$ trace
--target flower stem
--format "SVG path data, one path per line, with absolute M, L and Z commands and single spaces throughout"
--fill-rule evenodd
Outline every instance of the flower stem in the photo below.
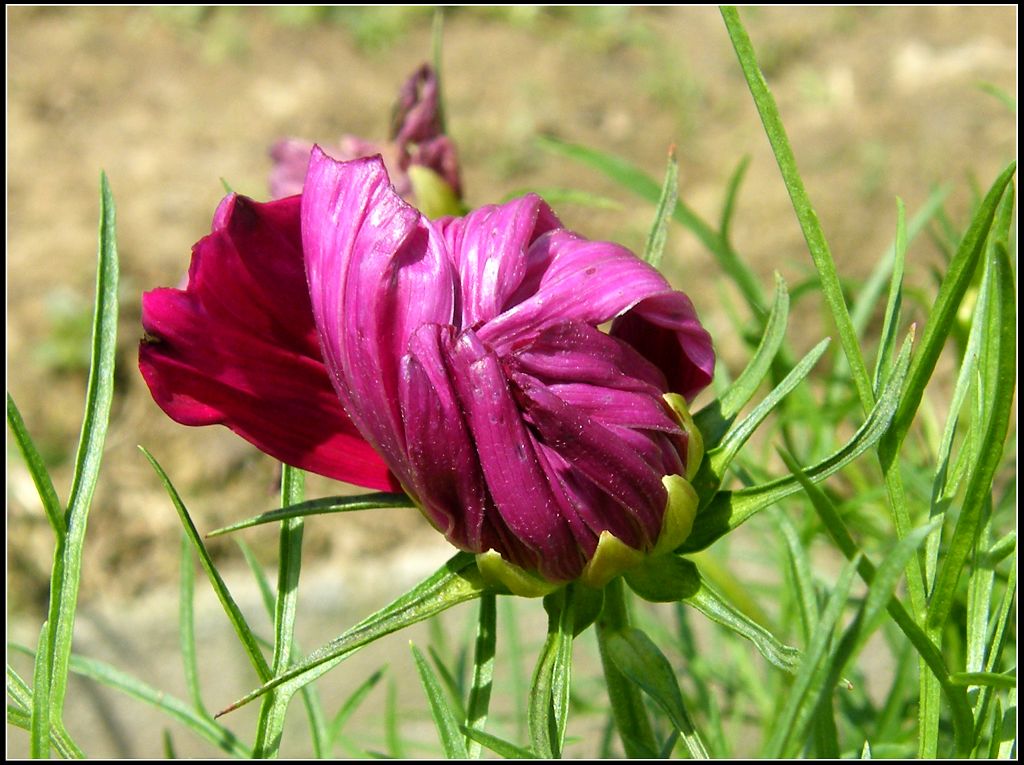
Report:
M 611 581 L 606 587 L 603 611 L 595 624 L 601 659 L 614 720 L 627 757 L 632 758 L 648 758 L 657 757 L 659 749 L 643 701 L 640 688 L 628 680 L 618 669 L 608 654 L 607 643 L 611 636 L 629 627 L 630 623 L 623 583 L 621 577 Z

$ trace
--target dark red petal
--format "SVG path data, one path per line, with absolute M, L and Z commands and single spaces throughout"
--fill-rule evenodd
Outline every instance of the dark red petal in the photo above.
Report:
M 143 324 L 148 336 L 140 345 L 140 369 L 158 405 L 176 421 L 190 425 L 224 424 L 265 452 L 292 465 L 341 480 L 376 489 L 398 489 L 382 460 L 357 432 L 337 398 L 321 358 L 306 284 L 299 234 L 299 200 L 296 196 L 265 205 L 232 195 L 218 208 L 214 232 L 195 245 L 187 289 L 158 289 L 143 295 Z

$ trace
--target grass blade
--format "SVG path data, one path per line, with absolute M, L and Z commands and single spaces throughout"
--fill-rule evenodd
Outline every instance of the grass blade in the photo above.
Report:
M 669 151 L 666 173 L 656 209 L 654 222 L 647 238 L 643 254 L 643 260 L 659 269 L 667 240 L 668 226 L 678 198 L 678 162 L 676 158 L 675 148 L 673 145 Z
M 179 646 L 182 655 L 185 683 L 189 698 L 197 711 L 204 715 L 208 714 L 204 706 L 199 681 L 199 673 L 195 639 L 194 616 L 194 602 L 195 580 L 194 561 L 191 546 L 187 537 L 183 533 L 181 548 L 179 599 Z
M 987 399 L 992 402 L 985 428 L 978 461 L 973 467 L 967 485 L 961 512 L 948 548 L 937 573 L 936 582 L 928 607 L 928 626 L 940 630 L 948 618 L 953 603 L 956 589 L 968 557 L 976 542 L 985 503 L 991 499 L 992 482 L 1001 460 L 1011 415 L 1016 374 L 1016 315 L 1013 290 L 1013 274 L 1008 252 L 1002 244 L 996 244 L 997 268 L 995 278 L 997 289 L 992 298 L 992 310 L 998 318 L 995 328 L 988 324 L 988 336 L 997 349 L 997 366 L 992 371 L 994 379 L 982 380 L 983 388 L 989 391 Z M 984 375 L 988 365 L 982 365 Z
M 746 155 L 739 162 L 728 183 L 720 220 L 719 230 L 722 240 L 728 244 L 730 240 L 730 230 L 739 190 L 751 160 L 750 156 Z
M 570 585 L 546 597 L 544 602 L 549 616 L 548 634 L 535 669 L 529 697 L 528 719 L 532 749 L 542 758 L 557 758 L 561 756 L 568 710 L 574 618 L 574 588 Z
M 905 391 L 893 421 L 893 427 L 879 445 L 879 456 L 884 470 L 892 464 L 920 404 L 925 387 L 933 372 L 940 353 L 954 324 L 957 311 L 979 263 L 997 208 L 1004 193 L 1012 194 L 1010 183 L 1015 171 L 1016 163 L 1011 163 L 995 181 L 980 205 L 955 255 L 943 280 L 925 328 L 920 346 L 911 365 Z
M 506 759 L 536 759 L 537 757 L 531 750 L 523 748 L 489 733 L 464 726 L 463 731 L 468 738 Z
M 265 681 L 273 675 L 261 650 L 257 639 L 230 593 L 225 583 L 208 552 L 192 520 L 188 511 L 166 473 L 153 456 L 144 447 L 139 448 L 157 473 L 178 513 L 188 539 L 198 556 L 200 563 L 207 575 L 244 649 L 260 680 Z
M 274 614 L 274 648 L 271 669 L 273 676 L 286 671 L 292 655 L 295 619 L 301 563 L 303 532 L 303 521 L 301 517 L 282 520 L 279 538 L 278 578 Z M 265 697 L 258 720 L 254 755 L 261 758 L 273 758 L 278 755 L 286 714 L 292 696 L 282 689 Z M 302 471 L 287 465 L 282 465 L 282 504 L 287 507 L 303 501 L 304 481 Z M 313 735 L 317 749 L 322 745 L 321 735 Z M 314 725 L 314 734 L 320 733 Z
M 74 475 L 63 525 L 68 532 L 56 551 L 61 563 L 55 563 L 49 612 L 51 661 L 50 718 L 62 730 L 62 712 L 66 693 L 73 631 L 81 573 L 82 552 L 90 507 L 102 459 L 113 394 L 118 310 L 119 265 L 117 256 L 114 200 L 105 174 L 101 174 L 97 285 L 92 334 L 92 349 L 83 422 L 75 463 Z
M 830 250 L 798 170 L 795 158 L 773 97 L 758 64 L 753 47 L 735 7 L 723 6 L 721 12 L 748 85 L 759 113 L 820 279 L 823 295 L 835 321 L 843 350 L 849 362 L 853 379 L 865 413 L 872 408 L 874 397 L 867 371 Z
M 459 552 L 431 576 L 384 608 L 367 618 L 284 673 L 266 681 L 261 686 L 219 712 L 220 716 L 240 707 L 287 683 L 297 688 L 313 681 L 364 646 L 386 635 L 431 617 L 453 606 L 479 597 L 484 589 L 472 555 Z
M 378 683 L 384 675 L 384 667 L 374 672 L 348 696 L 328 726 L 328 734 L 326 751 L 330 752 L 336 739 L 348 720 Z
M 30 724 L 30 758 L 35 759 L 48 759 L 50 755 L 50 712 L 49 701 L 50 669 L 49 665 L 50 655 L 48 642 L 49 638 L 48 624 L 44 621 L 40 633 L 34 660 L 33 685 Z
M 247 528 L 269 523 L 274 523 L 307 516 L 340 512 L 350 512 L 369 509 L 385 508 L 416 507 L 408 495 L 397 493 L 372 493 L 362 495 L 320 498 L 285 506 L 210 532 L 206 536 L 211 538 Z
M 481 741 L 472 737 L 471 733 L 483 733 L 487 720 L 491 695 L 496 649 L 496 596 L 492 593 L 484 593 L 481 597 L 478 625 L 474 655 L 473 681 L 469 696 L 465 730 L 467 738 L 466 747 L 469 758 L 478 759 L 481 755 Z
M 35 485 L 45 513 L 59 544 L 64 540 L 66 529 L 63 510 L 50 476 L 28 432 L 21 415 L 10 393 L 7 393 L 7 420 L 17 445 Z
M 446 700 L 445 694 L 437 678 L 429 664 L 416 647 L 410 643 L 416 666 L 428 700 L 434 722 L 439 734 L 447 759 L 468 759 L 468 754 L 460 727 L 455 714 Z
M 883 322 L 880 345 L 877 354 L 873 389 L 876 393 L 880 392 L 891 370 L 902 302 L 902 288 L 907 241 L 905 204 L 897 197 L 897 229 L 893 255 L 893 263 L 888 300 Z
M 709 755 L 687 711 L 677 679 L 669 661 L 645 633 L 636 628 L 630 628 L 610 637 L 608 644 L 609 655 L 623 674 L 644 691 L 664 710 L 684 741 L 693 759 L 708 759 Z
M 679 199 L 676 203 L 673 215 L 675 220 L 693 233 L 718 261 L 724 272 L 732 278 L 755 315 L 761 317 L 767 312 L 760 286 L 754 273 L 741 259 L 724 238 Z M 631 192 L 656 205 L 660 197 L 660 188 L 657 182 L 638 167 L 619 157 L 544 135 L 537 140 L 540 148 L 592 167 Z

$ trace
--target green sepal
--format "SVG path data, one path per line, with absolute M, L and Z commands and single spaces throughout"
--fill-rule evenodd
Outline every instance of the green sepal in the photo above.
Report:
M 625 574 L 625 579 L 630 588 L 638 595 L 649 602 L 676 602 L 694 596 L 701 587 L 700 577 L 696 567 L 692 562 L 676 555 L 670 554 L 650 558 L 641 565 Z

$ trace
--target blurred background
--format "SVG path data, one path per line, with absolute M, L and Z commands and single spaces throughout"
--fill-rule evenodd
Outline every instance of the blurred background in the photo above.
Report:
M 223 428 L 188 429 L 171 422 L 155 407 L 135 367 L 141 292 L 178 282 L 224 191 L 223 183 L 258 199 L 267 198 L 268 147 L 288 135 L 331 144 L 345 132 L 382 141 L 399 84 L 430 55 L 432 8 L 7 8 L 7 385 L 65 497 L 84 400 L 94 279 L 99 171 L 107 171 L 117 202 L 122 284 L 118 384 L 105 461 L 90 521 L 81 594 L 78 651 L 113 660 L 162 688 L 181 689 L 175 630 L 180 534 L 176 513 L 136 445 L 149 447 L 174 480 L 201 530 L 209 530 L 276 506 L 275 463 Z M 641 250 L 654 211 L 595 172 L 540 148 L 542 134 L 618 154 L 660 179 L 670 144 L 680 157 L 680 197 L 706 219 L 717 222 L 729 178 L 744 155 L 751 160 L 734 219 L 732 240 L 769 290 L 774 269 L 794 285 L 814 271 L 719 14 L 711 8 L 453 8 L 445 10 L 443 79 L 448 129 L 458 146 L 468 204 L 478 206 L 526 189 L 578 188 L 616 202 L 603 208 L 566 202 L 555 208 L 568 227 Z M 895 234 L 895 196 L 916 211 L 939 184 L 947 186 L 949 219 L 961 227 L 972 200 L 1016 154 L 1016 115 L 1005 94 L 1016 95 L 1016 7 L 744 9 L 743 16 L 793 143 L 796 157 L 843 276 L 855 283 L 867 275 Z M 308 522 L 299 634 L 305 649 L 329 639 L 440 564 L 451 550 L 413 511 L 384 510 Z M 44 614 L 53 541 L 30 479 L 8 440 L 7 519 L 8 637 L 32 644 Z M 690 294 L 733 375 L 747 356 L 729 317 L 741 305 L 697 240 L 677 225 L 671 231 L 664 267 L 675 285 Z M 92 756 L 159 756 L 158 725 L 129 724 L 117 700 L 83 683 L 72 699 L 71 731 L 92 730 L 86 749 Z M 253 683 L 200 581 L 201 623 L 218 686 L 213 705 L 249 689 Z M 921 236 L 909 251 L 908 280 L 926 284 L 942 254 L 935 237 Z M 790 329 L 798 351 L 833 332 L 812 306 L 796 308 Z M 266 566 L 274 566 L 277 534 L 267 528 L 244 535 Z M 230 539 L 210 546 L 226 568 L 245 565 Z M 312 478 L 308 496 L 346 493 L 348 488 Z M 367 655 L 366 671 L 333 682 L 352 687 L 384 660 Z M 259 598 L 242 572 L 233 586 L 255 605 Z M 403 639 L 397 639 L 400 668 L 407 675 L 412 666 Z M 224 670 L 224 656 L 235 654 L 238 672 Z

